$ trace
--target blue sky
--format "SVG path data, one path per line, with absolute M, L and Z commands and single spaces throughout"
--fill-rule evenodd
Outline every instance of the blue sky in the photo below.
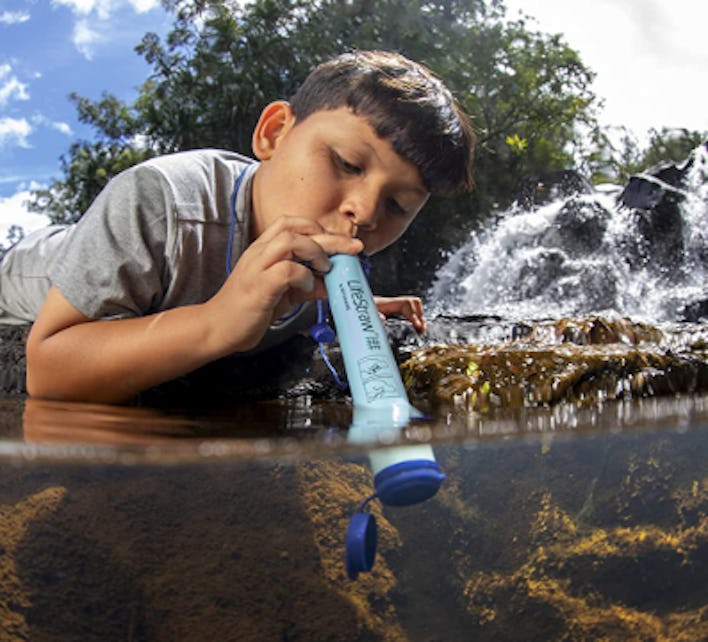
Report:
M 91 136 L 91 131 L 77 121 L 75 108 L 67 96 L 72 92 L 95 99 L 105 90 L 129 101 L 138 95 L 136 88 L 149 75 L 149 67 L 133 50 L 145 32 L 152 31 L 165 34 L 172 22 L 156 0 L 0 0 L 0 244 L 5 238 L 4 231 L 11 220 L 21 216 L 27 189 L 61 177 L 59 158 L 74 140 Z M 27 230 L 43 223 L 43 218 L 25 215 L 20 222 Z
M 58 159 L 74 138 L 86 134 L 76 120 L 74 107 L 66 98 L 71 91 L 97 98 L 104 88 L 126 99 L 133 96 L 136 85 L 147 76 L 148 67 L 132 49 L 146 30 L 163 29 L 167 19 L 159 6 L 139 14 L 129 2 L 95 3 L 85 0 L 54 2 L 15 1 L 0 2 L 0 195 L 6 196 L 28 180 L 45 181 L 52 175 L 57 175 Z M 147 7 L 157 3 L 145 1 L 141 4 Z
M 61 177 L 59 157 L 67 151 L 72 141 L 90 136 L 90 131 L 77 122 L 75 109 L 66 96 L 72 91 L 96 100 L 104 90 L 130 102 L 137 94 L 136 88 L 146 79 L 150 69 L 133 49 L 147 30 L 165 34 L 172 22 L 156 0 L 0 0 L 0 244 L 5 238 L 8 225 L 16 221 L 27 231 L 46 222 L 42 217 L 28 215 L 23 205 L 28 189 Z M 581 53 L 584 63 L 598 73 L 593 90 L 606 101 L 601 121 L 610 125 L 627 125 L 641 137 L 649 127 L 681 126 L 708 131 L 705 78 L 708 67 L 708 40 L 703 32 L 708 21 L 708 1 L 699 0 L 505 0 L 511 16 L 521 9 L 537 18 L 536 28 L 549 33 L 563 33 L 567 42 Z

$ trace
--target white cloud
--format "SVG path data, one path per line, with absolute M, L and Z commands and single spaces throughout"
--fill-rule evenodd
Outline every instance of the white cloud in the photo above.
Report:
M 50 121 L 50 127 L 63 134 L 67 136 L 73 135 L 73 131 L 69 124 L 65 122 L 59 121 Z
M 73 42 L 78 51 L 88 60 L 92 59 L 95 45 L 101 40 L 100 34 L 92 28 L 87 19 L 79 19 L 74 26 L 73 37 Z
M 29 212 L 27 206 L 27 202 L 30 196 L 30 190 L 38 189 L 42 185 L 32 183 L 29 187 L 20 191 L 9 197 L 4 198 L 0 197 L 0 244 L 4 244 L 7 238 L 10 228 L 14 225 L 20 226 L 26 234 L 43 227 L 49 224 L 49 219 L 45 215 Z
M 52 0 L 52 4 L 68 8 L 77 17 L 73 28 L 72 41 L 77 50 L 88 60 L 92 59 L 98 47 L 115 36 L 115 26 L 111 21 L 111 16 L 120 11 L 133 11 L 141 14 L 151 10 L 159 5 L 159 0 Z
M 12 73 L 12 67 L 8 64 L 0 64 L 0 107 L 4 107 L 10 100 L 28 100 L 29 96 L 27 89 L 27 85 L 19 81 Z
M 107 17 L 110 13 L 110 9 L 112 2 L 104 0 L 52 0 L 52 4 L 68 7 L 75 13 L 79 15 L 85 16 L 95 12 L 99 14 L 99 17 Z
M 24 118 L 19 119 L 8 117 L 0 117 L 0 150 L 7 145 L 13 145 L 26 148 L 30 147 L 27 139 L 32 131 L 32 127 L 28 121 Z
M 146 13 L 154 8 L 159 5 L 159 0 L 130 0 L 130 3 L 134 10 L 139 13 Z
M 88 16 L 93 14 L 102 20 L 106 20 L 115 12 L 127 8 L 131 9 L 138 13 L 144 13 L 160 5 L 159 0 L 52 0 L 52 4 L 67 7 L 74 13 L 80 16 Z
M 24 23 L 30 19 L 30 14 L 26 12 L 22 11 L 4 11 L 0 13 L 0 24 L 8 24 L 6 25 Z
M 705 90 L 700 80 L 708 63 L 708 42 L 704 34 L 708 10 L 708 4 L 701 0 L 672 0 L 671 4 L 654 0 L 601 0 L 595 3 L 563 0 L 505 0 L 513 18 L 519 9 L 539 19 L 530 26 L 549 33 L 562 33 L 570 46 L 580 52 L 583 62 L 597 74 L 592 89 L 606 102 L 600 116 L 604 125 L 626 125 L 639 136 L 650 128 L 673 126 L 705 131 L 708 127 L 705 106 Z
M 74 133 L 71 127 L 68 123 L 60 121 L 54 121 L 41 114 L 38 113 L 32 116 L 31 121 L 33 125 L 47 127 L 55 130 L 65 135 L 70 136 Z

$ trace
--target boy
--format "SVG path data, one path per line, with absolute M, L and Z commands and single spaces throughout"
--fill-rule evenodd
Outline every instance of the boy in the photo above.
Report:
M 337 253 L 373 253 L 393 243 L 407 228 L 433 192 L 443 193 L 471 185 L 473 129 L 446 87 L 426 69 L 393 52 L 358 52 L 337 57 L 314 70 L 290 102 L 277 101 L 264 108 L 253 134 L 252 147 L 258 163 L 233 153 L 214 150 L 183 152 L 147 161 L 113 178 L 75 227 L 50 227 L 27 237 L 0 263 L 0 322 L 35 321 L 27 342 L 27 390 L 32 396 L 113 403 L 125 401 L 149 387 L 179 377 L 221 357 L 274 344 L 306 328 L 311 319 L 302 303 L 327 297 L 322 275 L 330 268 L 328 256 Z M 415 296 L 376 300 L 380 313 L 405 315 L 419 331 L 424 329 L 421 301 Z

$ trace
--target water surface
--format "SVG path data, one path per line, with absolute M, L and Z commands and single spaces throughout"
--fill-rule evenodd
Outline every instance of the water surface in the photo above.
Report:
M 582 410 L 572 406 L 482 415 L 450 410 L 400 432 L 402 443 L 430 443 L 447 478 L 437 496 L 421 504 L 402 508 L 371 506 L 379 527 L 378 555 L 373 570 L 352 582 L 345 575 L 343 541 L 349 517 L 373 488 L 367 453 L 390 444 L 351 445 L 346 439 L 351 410 L 346 402 L 318 402 L 305 398 L 249 405 L 214 415 L 190 416 L 143 409 L 6 400 L 0 404 L 0 623 L 3 640 L 356 640 L 705 639 L 708 610 L 708 398 L 694 397 L 612 403 Z

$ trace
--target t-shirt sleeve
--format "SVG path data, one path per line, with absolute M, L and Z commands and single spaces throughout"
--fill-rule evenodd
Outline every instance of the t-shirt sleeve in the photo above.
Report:
M 156 168 L 140 164 L 114 177 L 99 195 L 65 240 L 61 254 L 54 259 L 48 270 L 51 281 L 69 302 L 83 314 L 92 318 L 120 318 L 142 316 L 158 309 L 169 281 L 168 266 L 165 256 L 168 220 L 173 205 L 168 183 Z

